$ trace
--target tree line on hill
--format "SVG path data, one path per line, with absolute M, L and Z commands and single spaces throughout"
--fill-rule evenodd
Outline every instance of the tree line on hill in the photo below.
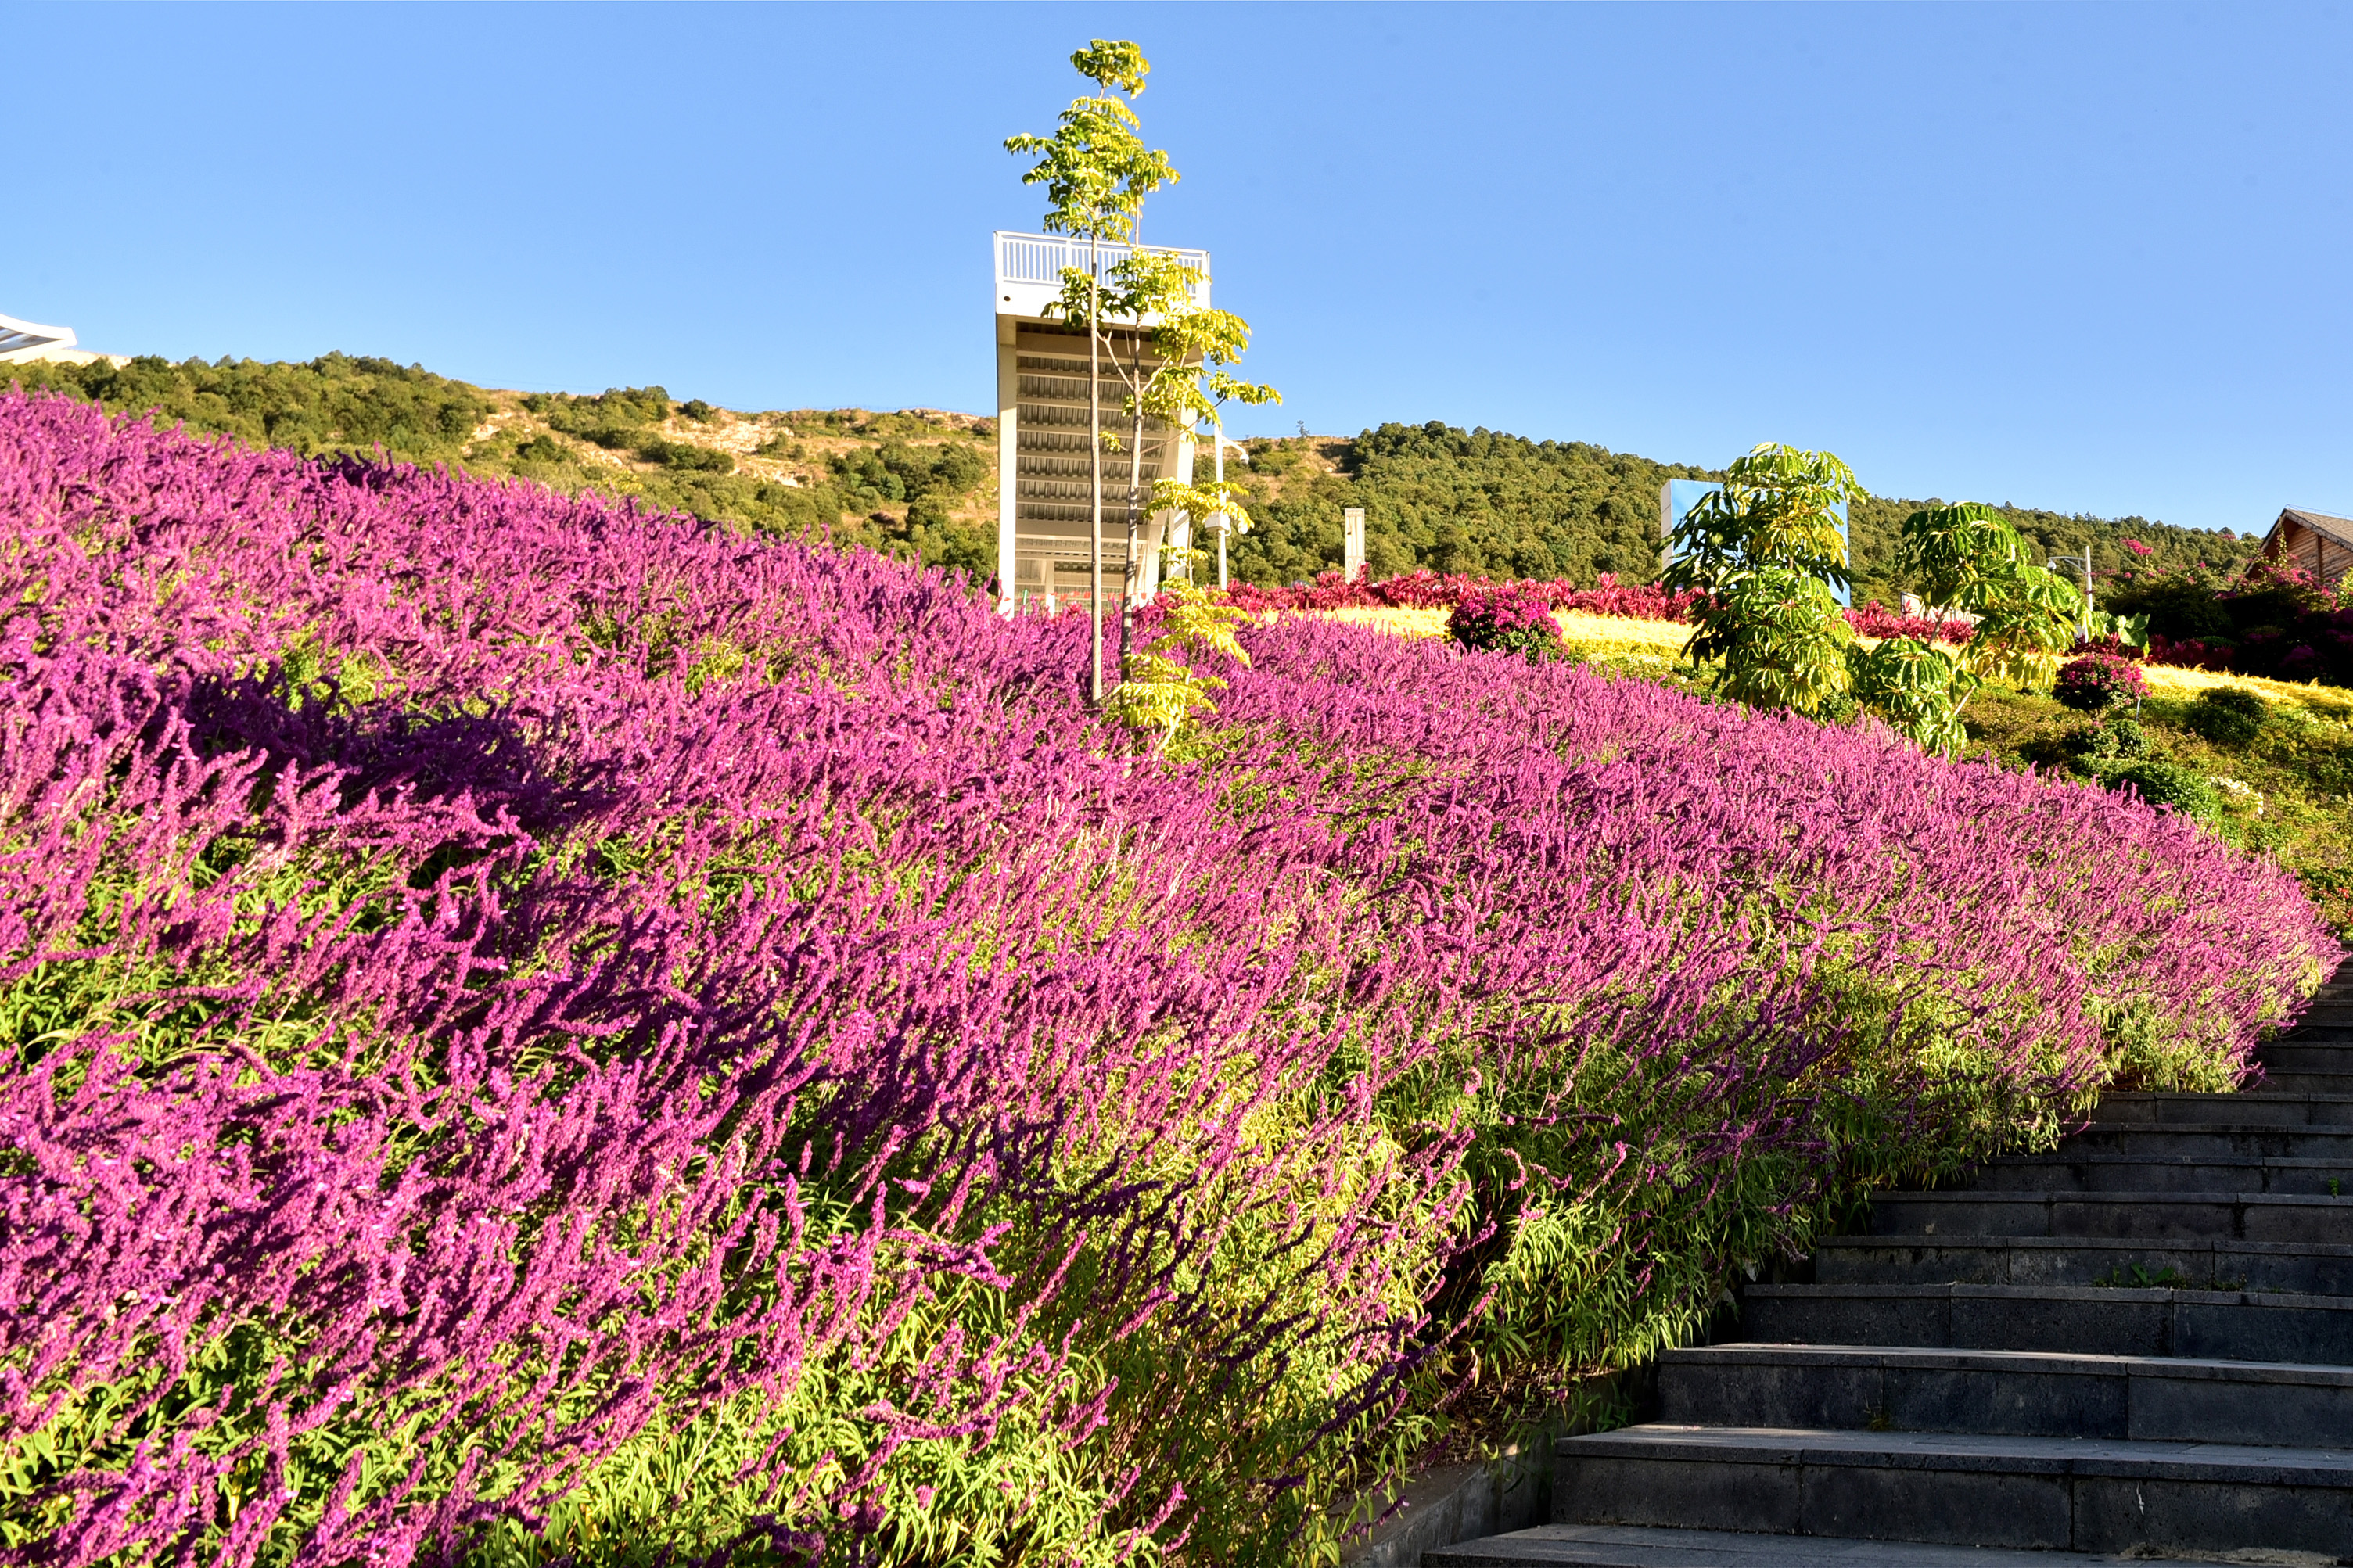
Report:
M 701 399 L 676 403 L 662 387 L 615 388 L 599 395 L 524 394 L 519 405 L 539 423 L 521 431 L 478 434 L 502 402 L 484 388 L 384 359 L 335 353 L 300 363 L 137 357 L 123 364 L 36 363 L 5 366 L 5 378 L 100 402 L 111 411 L 157 409 L 164 420 L 314 456 L 350 452 L 527 479 L 567 493 L 595 489 L 769 534 L 818 534 L 987 576 L 995 567 L 994 525 L 953 513 L 989 476 L 986 425 L 953 429 L 910 414 L 801 410 L 756 455 L 799 461 L 802 435 L 850 438 L 860 445 L 811 460 L 797 484 L 742 471 L 731 453 L 674 433 L 723 414 Z M 1432 423 L 1380 425 L 1344 442 L 1293 438 L 1249 441 L 1252 463 L 1229 467 L 1248 489 L 1254 528 L 1233 542 L 1230 568 L 1237 580 L 1274 586 L 1340 566 L 1344 508 L 1366 509 L 1367 563 L 1376 579 L 1423 568 L 1493 577 L 1655 580 L 1660 569 L 1660 489 L 1668 479 L 1719 479 L 1721 470 L 1662 462 L 1579 441 L 1542 440 Z M 2253 553 L 2256 539 L 2182 529 L 2137 517 L 2100 519 L 2006 505 L 1999 510 L 2042 558 L 2075 553 L 2088 543 L 2101 564 L 2154 571 L 2236 567 Z M 1856 600 L 1894 604 L 1905 587 L 1894 569 L 1902 519 L 1935 500 L 1877 499 L 1854 503 L 1850 520 Z M 547 430 L 610 452 L 624 461 L 602 464 Z
M 1273 585 L 1303 580 L 1342 564 L 1343 509 L 1365 509 L 1367 568 L 1375 580 L 1421 568 L 1475 575 L 1590 581 L 1605 571 L 1627 581 L 1655 581 L 1662 565 L 1661 489 L 1671 479 L 1719 479 L 1722 470 L 1664 463 L 1582 442 L 1539 441 L 1481 428 L 1467 431 L 1434 421 L 1421 426 L 1385 424 L 1344 443 L 1296 437 L 1248 442 L 1252 464 L 1241 471 L 1251 496 L 1252 531 L 1232 543 L 1231 570 L 1244 581 Z M 2153 569 L 2237 565 L 2251 556 L 2259 540 L 2177 527 L 2137 517 L 2099 519 L 2004 504 L 1998 509 L 2040 560 L 2079 553 L 2087 543 L 2102 571 L 2126 564 Z M 1903 519 L 1943 500 L 1876 498 L 1850 506 L 1850 531 L 1855 601 L 1894 605 L 1906 587 L 1894 567 Z

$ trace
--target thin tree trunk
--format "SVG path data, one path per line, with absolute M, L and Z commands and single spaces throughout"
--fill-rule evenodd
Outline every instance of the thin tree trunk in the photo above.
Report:
M 1144 324 L 1137 322 L 1134 342 L 1134 366 L 1126 380 L 1136 395 L 1136 422 L 1127 440 L 1127 580 L 1120 595 L 1120 672 L 1127 672 L 1127 645 L 1134 636 L 1136 620 L 1136 580 L 1140 575 L 1135 555 L 1144 542 Z
M 1126 505 L 1126 556 L 1120 634 L 1120 658 L 1123 675 L 1132 639 L 1132 626 L 1139 576 L 1141 459 L 1145 416 L 1139 395 L 1131 439 L 1131 466 Z M 1141 357 L 1139 350 L 1135 379 L 1140 383 L 1142 374 Z
M 1218 587 L 1221 593 L 1228 590 L 1227 537 L 1229 526 L 1227 515 L 1221 510 L 1215 516 L 1218 531 Z M 1214 447 L 1215 482 L 1222 488 L 1224 481 L 1224 438 L 1220 421 L 1212 426 Z M 1221 488 L 1219 494 L 1222 505 L 1223 492 Z
M 1100 271 L 1098 246 L 1090 238 L 1090 444 L 1092 523 L 1091 531 L 1091 661 L 1090 702 L 1099 708 L 1104 698 L 1102 597 L 1103 589 L 1103 481 L 1101 444 L 1100 353 Z

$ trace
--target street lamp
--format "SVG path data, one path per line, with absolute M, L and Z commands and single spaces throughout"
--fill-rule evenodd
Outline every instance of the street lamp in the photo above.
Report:
M 2087 541 L 2081 554 L 2055 557 L 2049 560 L 2048 568 L 2054 571 L 2072 570 L 2081 572 L 2083 604 L 2078 641 L 2088 643 L 2091 636 L 2093 549 Z
M 1213 516 L 1218 536 L 1218 586 L 1221 592 L 1228 588 L 1228 538 L 1230 528 L 1230 518 L 1221 510 Z M 1213 426 L 1215 476 L 1217 482 L 1222 485 L 1225 476 L 1224 465 L 1227 449 L 1231 447 L 1239 459 L 1246 463 L 1250 461 L 1248 449 L 1228 440 L 1221 426 Z

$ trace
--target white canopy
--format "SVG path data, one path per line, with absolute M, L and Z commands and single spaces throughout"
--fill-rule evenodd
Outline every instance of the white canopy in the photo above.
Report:
M 0 314 L 0 363 L 27 361 L 46 357 L 51 351 L 72 348 L 78 341 L 72 330 L 67 327 L 38 325 Z

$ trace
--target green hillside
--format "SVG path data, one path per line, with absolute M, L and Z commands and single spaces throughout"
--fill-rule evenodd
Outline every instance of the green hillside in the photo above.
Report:
M 835 539 L 985 573 L 993 567 L 996 507 L 993 427 L 985 420 L 935 411 L 797 410 L 743 415 L 695 400 L 676 402 L 663 387 L 617 388 L 593 396 L 491 390 L 385 360 L 335 354 L 301 363 L 134 358 L 121 365 L 37 363 L 0 367 L 0 378 L 98 401 L 112 411 L 158 409 L 164 420 L 316 456 L 383 449 L 395 459 L 459 467 L 478 475 L 523 478 L 568 494 L 592 489 L 767 533 L 806 535 L 829 530 Z
M 795 410 L 746 414 L 671 398 L 664 387 L 618 388 L 593 396 L 491 390 L 381 359 L 332 354 L 303 363 L 144 358 L 78 366 L 41 363 L 6 367 L 9 378 L 100 401 L 111 410 L 157 408 L 167 420 L 316 456 L 352 450 L 530 479 L 569 493 L 591 488 L 765 532 L 815 534 L 986 574 L 993 569 L 997 500 L 992 425 L 984 419 L 936 411 Z M 1350 438 L 1311 437 L 1250 441 L 1252 464 L 1229 470 L 1250 489 L 1256 529 L 1236 543 L 1230 568 L 1244 582 L 1286 584 L 1339 566 L 1343 508 L 1366 509 L 1368 561 L 1377 578 L 1423 567 L 1494 576 L 1652 579 L 1657 570 L 1660 486 L 1668 479 L 1714 477 L 1710 469 L 1655 461 L 1581 442 L 1544 441 L 1432 424 L 1386 424 Z M 2144 565 L 2231 564 L 2252 552 L 2254 542 L 2130 518 L 2103 520 L 2012 507 L 2010 516 L 2042 555 L 2074 552 L 2088 540 L 2102 563 L 2124 562 L 2126 538 L 2151 547 Z M 1884 499 L 1857 506 L 1852 521 L 1858 597 L 1893 604 L 1903 587 L 1890 577 L 1895 528 L 1919 500 Z

